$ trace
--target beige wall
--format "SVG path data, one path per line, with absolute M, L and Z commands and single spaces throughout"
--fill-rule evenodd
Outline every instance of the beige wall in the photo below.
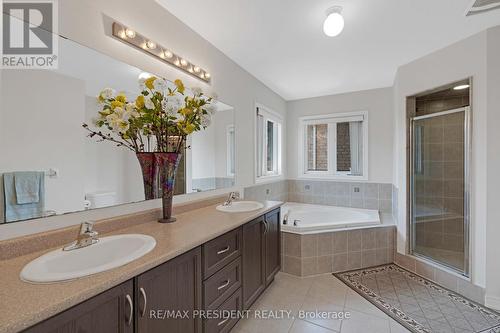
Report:
M 384 88 L 370 90 L 291 101 L 287 103 L 287 124 L 288 128 L 287 135 L 288 154 L 287 161 L 289 178 L 297 178 L 299 170 L 298 165 L 298 149 L 299 139 L 297 135 L 299 123 L 297 118 L 305 116 L 348 112 L 355 111 L 368 111 L 369 117 L 369 182 L 392 183 L 392 163 L 393 121 L 392 88 Z

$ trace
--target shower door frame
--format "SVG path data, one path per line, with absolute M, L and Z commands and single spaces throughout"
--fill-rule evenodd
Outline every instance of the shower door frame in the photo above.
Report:
M 470 212 L 471 176 L 470 168 L 471 152 L 471 133 L 472 129 L 471 118 L 471 105 L 465 107 L 433 113 L 427 115 L 417 116 L 413 116 L 409 118 L 409 164 L 408 168 L 409 174 L 408 209 L 409 233 L 409 254 L 442 267 L 464 276 L 470 279 L 471 263 L 471 256 L 470 235 L 471 231 L 470 224 Z M 414 230 L 415 223 L 413 217 L 415 202 L 414 171 L 415 163 L 415 142 L 414 138 L 415 132 L 415 121 L 450 114 L 464 112 L 464 196 L 463 201 L 464 207 L 464 270 L 462 271 L 450 265 L 419 253 L 415 251 L 416 236 Z

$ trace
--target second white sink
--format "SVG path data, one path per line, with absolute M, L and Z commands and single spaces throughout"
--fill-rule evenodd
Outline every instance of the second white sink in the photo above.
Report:
M 52 251 L 37 258 L 26 265 L 21 272 L 20 276 L 22 280 L 30 282 L 41 283 L 46 283 L 70 280 L 109 270 L 129 263 L 143 256 L 152 250 L 156 245 L 155 239 L 151 236 L 139 234 L 125 234 L 100 238 L 98 243 L 82 248 L 69 251 L 64 251 L 60 249 Z
M 233 201 L 230 205 L 224 206 L 226 205 L 220 205 L 216 207 L 217 210 L 225 212 L 232 212 L 236 213 L 241 212 L 245 212 L 257 210 L 263 208 L 264 206 L 262 203 L 254 201 Z

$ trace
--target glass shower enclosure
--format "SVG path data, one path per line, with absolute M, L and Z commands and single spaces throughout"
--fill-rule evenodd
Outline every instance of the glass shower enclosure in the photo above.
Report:
M 410 170 L 409 175 L 410 189 L 409 194 L 410 234 L 411 241 L 410 250 L 413 255 L 421 257 L 447 267 L 461 274 L 468 276 L 469 272 L 469 190 L 468 181 L 469 169 L 468 165 L 470 146 L 470 107 L 464 107 L 455 109 L 410 117 Z

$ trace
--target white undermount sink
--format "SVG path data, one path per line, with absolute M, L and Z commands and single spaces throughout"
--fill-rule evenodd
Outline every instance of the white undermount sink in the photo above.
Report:
M 41 283 L 46 283 L 70 280 L 94 274 L 112 269 L 129 263 L 143 256 L 152 250 L 156 246 L 156 242 L 154 238 L 150 236 L 139 234 L 125 234 L 105 237 L 100 238 L 97 243 L 86 247 L 69 251 L 63 251 L 62 248 L 45 254 L 35 259 L 26 265 L 22 270 L 20 274 L 21 279 L 28 282 Z
M 215 208 L 218 210 L 224 212 L 234 213 L 243 212 L 247 212 L 257 210 L 263 208 L 264 206 L 262 203 L 254 201 L 234 201 L 229 205 L 220 205 Z

